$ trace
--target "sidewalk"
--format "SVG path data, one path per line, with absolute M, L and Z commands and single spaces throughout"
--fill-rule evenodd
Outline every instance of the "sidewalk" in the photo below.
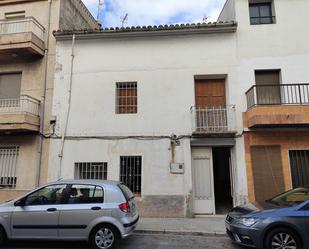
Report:
M 225 222 L 225 216 L 208 216 L 210 217 L 196 218 L 140 218 L 136 231 L 136 232 L 169 233 L 189 234 L 204 235 L 202 234 L 209 235 L 224 235 L 226 232 L 225 225 L 224 220 Z

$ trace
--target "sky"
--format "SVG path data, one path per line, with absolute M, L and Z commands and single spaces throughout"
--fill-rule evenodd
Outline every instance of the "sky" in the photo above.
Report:
M 103 27 L 111 27 L 122 26 L 121 20 L 127 13 L 128 15 L 127 21 L 124 24 L 124 26 L 137 26 L 166 24 L 187 23 L 192 23 L 203 22 L 203 18 L 207 18 L 207 22 L 212 22 L 216 20 L 224 4 L 225 0 L 104 0 L 104 4 L 100 7 L 99 18 Z M 97 18 L 99 0 L 82 0 L 94 16 Z

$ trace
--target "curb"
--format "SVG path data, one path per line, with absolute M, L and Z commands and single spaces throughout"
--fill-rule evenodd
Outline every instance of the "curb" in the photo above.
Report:
M 134 234 L 159 234 L 176 235 L 185 235 L 200 236 L 204 236 L 221 237 L 226 237 L 226 234 L 221 232 L 222 233 L 212 232 L 199 232 L 181 231 L 180 231 L 162 230 L 136 230 L 135 229 Z

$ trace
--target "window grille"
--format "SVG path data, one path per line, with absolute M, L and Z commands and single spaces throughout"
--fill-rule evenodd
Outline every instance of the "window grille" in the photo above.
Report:
M 107 162 L 78 162 L 76 163 L 75 164 L 75 179 L 93 179 L 106 180 L 107 178 Z
M 131 191 L 136 194 L 140 194 L 141 192 L 141 177 L 142 157 L 140 156 L 121 156 L 120 159 L 120 181 L 130 188 Z
M 17 146 L 13 146 L 15 147 L 0 147 L 0 187 L 15 187 L 16 185 L 17 180 L 16 173 L 16 169 L 19 151 L 19 147 Z
M 116 83 L 116 113 L 120 114 L 127 113 L 137 113 L 137 83 L 135 82 L 124 82 L 120 83 Z

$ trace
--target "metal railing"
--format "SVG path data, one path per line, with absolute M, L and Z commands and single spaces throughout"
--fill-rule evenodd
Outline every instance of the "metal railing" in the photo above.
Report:
M 215 107 L 201 108 L 191 107 L 191 111 L 193 126 L 193 132 L 202 133 L 231 133 L 236 132 L 236 110 L 235 105 L 231 105 L 224 107 Z
M 309 104 L 309 83 L 304 83 L 302 84 L 283 84 L 277 85 L 272 84 L 266 85 L 254 85 L 246 92 L 247 102 L 247 108 L 251 108 L 252 106 L 259 105 L 298 105 Z
M 35 18 L 31 17 L 26 17 L 26 18 L 14 20 L 0 20 L 0 35 L 11 34 L 21 33 L 30 32 L 34 33 L 36 36 L 42 40 L 44 40 L 44 37 L 45 29 Z
M 37 116 L 39 116 L 40 106 L 40 101 L 31 97 L 27 95 L 22 95 L 18 98 L 0 98 L 0 114 L 7 113 L 17 114 L 20 113 L 28 113 Z
M 268 24 L 272 24 L 276 22 L 276 17 L 274 16 L 260 16 L 258 17 L 250 17 L 250 23 L 251 25 Z

